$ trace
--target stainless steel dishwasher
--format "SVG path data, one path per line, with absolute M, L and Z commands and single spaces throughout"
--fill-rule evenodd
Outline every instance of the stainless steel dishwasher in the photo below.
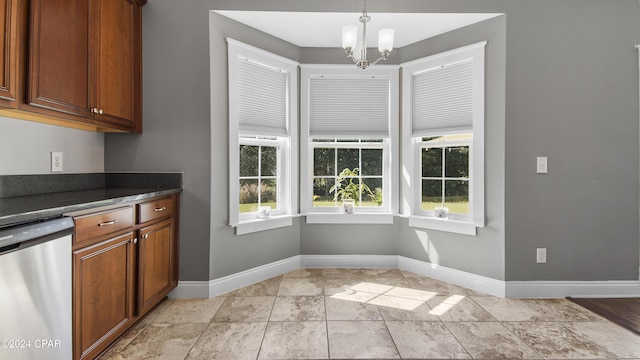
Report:
M 33 360 L 45 359 L 60 360 L 72 360 L 72 276 L 71 237 L 73 226 L 72 218 L 59 218 L 0 229 L 0 359 Z

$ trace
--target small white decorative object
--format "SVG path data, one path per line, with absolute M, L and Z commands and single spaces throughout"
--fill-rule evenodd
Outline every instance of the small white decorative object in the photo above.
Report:
M 354 200 L 352 199 L 344 199 L 343 202 L 343 209 L 345 214 L 353 214 L 354 210 Z
M 440 218 L 448 218 L 448 215 L 449 211 L 448 207 L 436 207 L 434 211 L 434 213 L 435 217 Z
M 258 218 L 266 219 L 271 217 L 271 207 L 269 206 L 260 206 L 258 210 L 258 215 L 257 213 Z

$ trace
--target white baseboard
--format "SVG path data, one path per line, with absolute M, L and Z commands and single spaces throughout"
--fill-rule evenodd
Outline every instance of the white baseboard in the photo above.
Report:
M 300 264 L 302 268 L 398 268 L 398 256 L 394 255 L 300 255 Z
M 454 269 L 434 264 L 401 256 L 398 256 L 398 268 L 435 279 L 464 287 L 473 290 L 499 297 L 505 297 L 505 282 L 475 274 Z
M 254 268 L 224 277 L 208 281 L 180 281 L 177 287 L 168 296 L 176 298 L 207 298 L 216 296 L 301 268 L 324 268 L 329 267 L 352 268 L 396 268 L 450 283 L 495 296 L 513 298 L 551 298 L 578 297 L 640 297 L 640 281 L 503 281 L 418 260 L 396 255 L 299 255 Z
M 300 268 L 300 256 L 294 256 L 290 258 L 281 260 L 267 264 L 224 277 L 208 281 L 179 281 L 177 288 L 170 293 L 168 297 L 183 298 L 208 298 L 213 297 L 280 275 Z
M 640 297 L 640 281 L 508 281 L 506 284 L 505 296 L 509 298 L 557 298 L 572 297 L 595 298 L 611 298 Z

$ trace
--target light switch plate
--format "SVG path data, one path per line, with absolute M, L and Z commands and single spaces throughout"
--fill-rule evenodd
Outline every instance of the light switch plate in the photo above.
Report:
M 51 152 L 51 172 L 62 172 L 63 170 L 63 152 Z
M 537 157 L 537 165 L 536 172 L 539 173 L 548 173 L 548 157 Z

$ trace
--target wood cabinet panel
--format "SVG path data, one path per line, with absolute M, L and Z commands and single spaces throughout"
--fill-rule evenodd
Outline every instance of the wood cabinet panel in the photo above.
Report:
M 113 233 L 132 227 L 134 223 L 133 210 L 132 206 L 121 208 L 78 217 L 74 217 L 75 229 L 74 244 L 78 244 L 86 241 Z
M 46 108 L 86 117 L 93 117 L 90 111 L 89 78 L 89 2 L 72 0 L 32 0 L 31 5 L 30 60 L 29 71 L 29 94 L 28 103 L 35 106 Z
M 17 107 L 16 99 L 17 85 L 17 61 L 18 51 L 17 47 L 18 33 L 18 7 L 17 0 L 0 0 L 0 29 L 3 30 L 0 40 L 0 105 L 12 107 Z
M 152 220 L 159 219 L 166 217 L 172 216 L 174 212 L 175 203 L 175 199 L 172 197 L 170 197 L 143 203 L 138 206 L 138 219 L 139 223 L 145 223 Z
M 140 229 L 138 245 L 138 316 L 146 313 L 175 287 L 173 276 L 173 270 L 176 262 L 174 249 L 175 245 L 174 232 L 174 222 L 172 218 L 159 223 Z
M 143 0 L 0 0 L 0 25 L 5 32 L 0 42 L 0 115 L 87 130 L 142 132 L 142 10 Z
M 134 315 L 133 311 L 134 297 L 134 265 L 135 253 L 133 233 L 129 233 L 77 251 L 73 252 L 74 282 L 74 347 L 76 358 L 93 358 L 103 350 L 124 331 Z
M 94 77 L 90 83 L 95 87 L 91 90 L 94 95 L 92 106 L 97 111 L 96 118 L 104 121 L 118 123 L 135 131 L 141 115 L 141 8 L 126 1 L 116 1 L 92 0 L 92 23 L 96 25 L 91 30 L 93 38 L 92 64 L 95 68 Z

